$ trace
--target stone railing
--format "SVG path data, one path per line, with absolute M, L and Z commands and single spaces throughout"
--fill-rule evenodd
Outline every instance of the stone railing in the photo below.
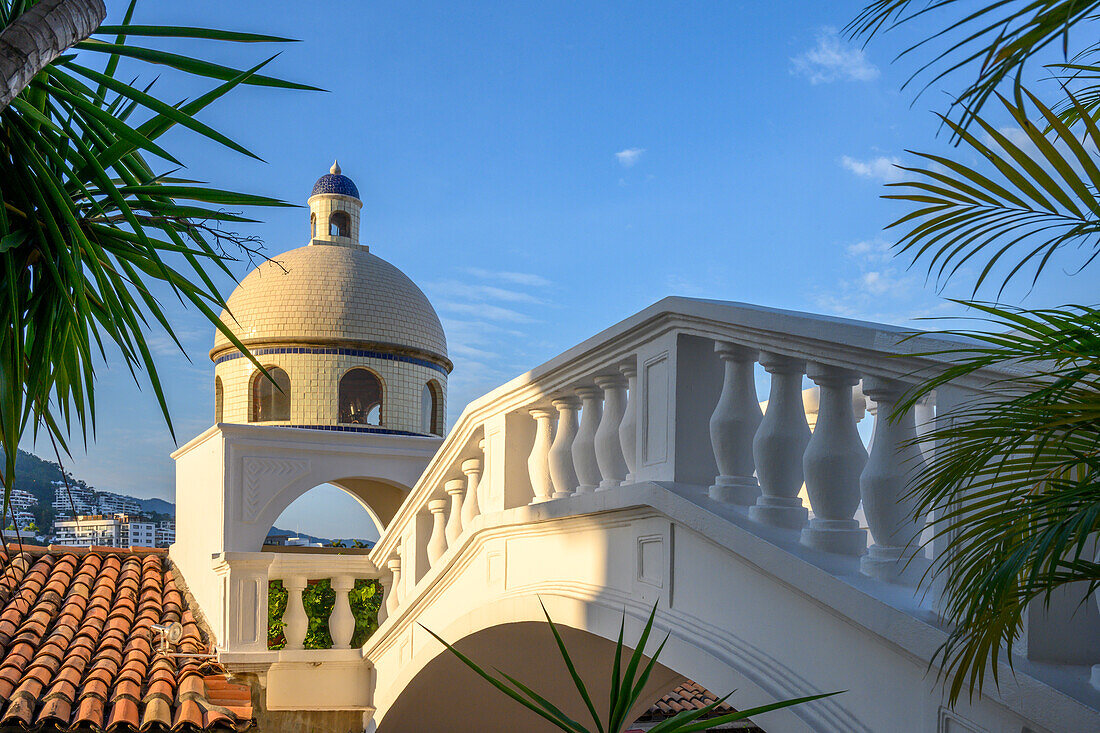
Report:
M 349 595 L 358 579 L 378 579 L 379 572 L 369 557 L 362 552 L 343 550 L 287 551 L 282 547 L 279 551 L 222 553 L 214 558 L 214 569 L 222 579 L 223 597 L 227 605 L 219 635 L 219 657 L 222 661 L 257 662 L 305 659 L 323 661 L 328 658 L 358 657 L 359 652 L 351 646 L 355 625 Z M 332 642 L 330 649 L 305 649 L 305 642 L 310 620 L 303 602 L 303 594 L 310 581 L 328 580 L 335 595 L 334 606 L 327 620 Z M 282 616 L 285 645 L 281 650 L 269 650 L 269 585 L 278 580 L 288 594 L 286 608 Z
M 765 536 L 778 538 L 824 556 L 847 557 L 858 573 L 874 582 L 913 586 L 941 546 L 911 541 L 924 531 L 906 497 L 909 475 L 920 470 L 933 445 L 912 442 L 935 421 L 936 412 L 983 395 L 1007 372 L 986 371 L 946 385 L 915 410 L 889 421 L 901 396 L 918 380 L 943 368 L 945 357 L 930 356 L 960 343 L 899 328 L 730 303 L 667 298 L 469 404 L 372 552 L 387 591 L 380 620 L 401 613 L 428 573 L 442 565 L 480 515 L 648 482 L 695 488 L 701 498 L 729 508 Z M 1032 614 L 1027 634 L 1057 636 L 1065 618 Z M 876 418 L 867 446 L 856 425 L 864 407 Z M 938 602 L 933 591 L 920 602 L 933 611 Z M 1060 651 L 1042 661 L 1083 662 L 1058 658 Z

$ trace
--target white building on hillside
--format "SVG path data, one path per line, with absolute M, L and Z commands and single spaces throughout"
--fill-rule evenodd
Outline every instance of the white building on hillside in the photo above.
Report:
M 127 514 L 137 514 L 141 512 L 141 505 L 137 500 L 111 492 L 96 492 L 96 498 L 97 512 L 104 515 Z
M 17 514 L 21 512 L 29 512 L 38 506 L 38 499 L 32 494 L 24 490 L 17 489 L 13 489 L 10 494 L 9 501 L 12 508 Z
M 62 481 L 54 481 L 55 496 L 52 505 L 57 517 L 61 518 L 65 517 L 72 518 L 75 510 L 76 515 L 87 515 L 96 513 L 97 499 L 94 490 L 84 485 L 69 482 L 68 486 Z
M 82 515 L 74 519 L 55 521 L 53 544 L 81 547 L 99 546 L 104 547 L 154 547 L 156 543 L 156 524 L 151 522 L 131 521 L 128 515 Z

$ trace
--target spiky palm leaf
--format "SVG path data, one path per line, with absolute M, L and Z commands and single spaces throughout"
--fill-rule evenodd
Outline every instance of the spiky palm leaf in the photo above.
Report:
M 281 201 L 168 176 L 165 171 L 183 164 L 157 141 L 176 125 L 242 155 L 257 156 L 196 118 L 202 110 L 241 84 L 294 89 L 315 88 L 258 74 L 271 58 L 244 71 L 194 57 L 150 48 L 133 41 L 142 38 L 206 39 L 231 43 L 284 43 L 290 39 L 209 29 L 134 25 L 132 1 L 121 24 L 100 26 L 92 37 L 75 44 L 75 52 L 51 60 L 0 114 L 0 322 L 7 324 L 0 332 L 0 444 L 6 459 L 1 472 L 6 498 L 14 478 L 17 445 L 27 429 L 44 429 L 64 445 L 71 430 L 86 438 L 95 421 L 93 360 L 106 357 L 111 343 L 135 377 L 143 370 L 171 431 L 171 421 L 145 332 L 159 326 L 179 345 L 163 307 L 153 294 L 159 286 L 200 312 L 246 353 L 238 339 L 219 321 L 219 310 L 226 306 L 208 272 L 213 268 L 230 273 L 225 260 L 242 251 L 231 248 L 244 243 L 223 230 L 225 224 L 250 221 L 224 207 L 285 206 Z M 219 82 L 194 101 L 166 103 L 150 90 L 117 78 L 122 57 Z M 0 0 L 0 24 L 17 22 L 33 3 L 26 0 Z
M 1033 284 L 1056 253 L 1071 246 L 1083 252 L 1079 267 L 1089 264 L 1100 252 L 1100 168 L 1097 157 L 1100 129 L 1071 96 L 1068 102 L 1082 114 L 1076 132 L 1064 124 L 1054 111 L 1025 89 L 1022 93 L 1036 112 L 1033 121 L 1026 108 L 1001 98 L 1002 105 L 1016 123 L 1024 139 L 1015 140 L 981 115 L 973 119 L 984 135 L 979 136 L 946 117 L 943 121 L 960 137 L 963 148 L 973 151 L 983 164 L 971 166 L 941 155 L 914 153 L 929 165 L 902 167 L 916 178 L 887 186 L 895 192 L 884 197 L 914 205 L 909 212 L 889 226 L 903 230 L 897 245 L 899 253 L 915 262 L 926 261 L 929 275 L 940 283 L 952 278 L 968 263 L 981 267 L 973 288 L 977 292 L 1000 264 L 1008 263 L 1001 287 L 1031 266 Z
M 422 626 L 464 664 L 502 693 L 562 730 L 572 733 L 620 733 L 630 722 L 629 713 L 641 700 L 641 696 L 667 640 L 667 635 L 644 666 L 645 648 L 653 630 L 657 606 L 653 608 L 625 668 L 621 664 L 624 654 L 625 611 L 614 652 L 610 695 L 606 714 L 600 714 L 575 665 L 557 627 L 542 603 L 542 608 L 567 671 L 592 721 L 593 728 L 574 720 L 548 700 L 512 676 L 497 669 L 497 676 L 490 673 L 431 630 Z M 701 720 L 728 699 L 729 695 L 700 709 L 681 712 L 651 728 L 649 733 L 695 733 L 717 726 L 837 694 L 833 692 L 792 699 Z
M 924 90 L 958 72 L 976 72 L 976 78 L 952 99 L 951 110 L 959 110 L 957 122 L 965 130 L 1007 80 L 1018 90 L 1022 87 L 1022 73 L 1030 61 L 1049 47 L 1059 47 L 1068 60 L 1072 31 L 1086 39 L 1092 49 L 1100 0 L 1000 0 L 977 5 L 959 0 L 935 0 L 919 3 L 909 0 L 874 0 L 844 29 L 853 37 L 868 40 L 884 31 L 918 20 L 932 24 L 933 29 L 925 38 L 902 51 L 899 58 L 925 50 L 934 42 L 943 42 L 946 47 L 921 64 L 907 82 L 905 86 L 928 74 Z
M 993 397 L 973 400 L 950 412 L 951 420 L 921 438 L 938 444 L 925 472 L 913 479 L 917 516 L 937 515 L 935 539 L 944 543 L 925 582 L 943 581 L 945 618 L 951 626 L 948 639 L 938 652 L 945 674 L 951 678 L 950 695 L 953 702 L 966 690 L 973 697 L 989 674 L 998 682 L 997 664 L 1002 658 L 1011 664 L 1010 648 L 1021 632 L 1026 608 L 1034 602 L 1046 603 L 1055 589 L 1077 582 L 1082 603 L 1100 586 L 1100 566 L 1093 555 L 1093 539 L 1100 530 L 1100 310 L 1082 307 L 1027 311 L 971 302 L 991 321 L 992 331 L 948 331 L 971 339 L 974 346 L 937 354 L 956 360 L 951 368 L 920 386 L 898 408 L 903 411 L 938 387 L 960 377 L 996 365 L 1012 367 L 1022 375 L 993 384 Z

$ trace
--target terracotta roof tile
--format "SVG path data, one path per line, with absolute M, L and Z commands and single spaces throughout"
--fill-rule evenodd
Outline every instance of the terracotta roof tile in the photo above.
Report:
M 251 691 L 247 686 L 229 682 L 224 675 L 202 673 L 213 666 L 205 660 L 160 656 L 154 624 L 181 621 L 185 633 L 178 652 L 206 653 L 206 642 L 171 574 L 164 551 L 122 551 L 109 548 L 30 547 L 0 546 L 0 726 L 32 727 L 50 725 L 72 731 L 106 730 L 112 732 L 245 729 L 252 725 Z
M 719 698 L 693 681 L 687 680 L 653 703 L 647 711 L 639 720 L 646 721 L 657 721 L 667 719 L 680 712 L 687 710 L 697 710 L 715 702 Z M 713 713 L 703 718 L 722 715 L 734 711 L 729 705 L 723 703 L 717 707 Z

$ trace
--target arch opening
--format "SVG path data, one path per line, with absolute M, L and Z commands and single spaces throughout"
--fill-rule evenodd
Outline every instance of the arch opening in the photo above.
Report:
M 338 407 L 338 423 L 378 426 L 382 425 L 381 412 L 384 394 L 382 380 L 372 371 L 363 367 L 356 367 L 345 373 L 339 382 Z
M 249 422 L 259 422 L 290 420 L 291 383 L 289 376 L 282 368 L 275 366 L 265 366 L 268 376 L 257 370 L 252 379 Z
M 224 406 L 224 393 L 223 384 L 220 376 L 215 376 L 214 412 L 214 424 L 223 422 Z
M 350 219 L 347 213 L 342 211 L 335 211 L 330 215 L 329 222 L 329 236 L 350 237 Z
M 434 380 L 429 380 L 423 387 L 421 399 L 421 428 L 424 433 L 443 436 L 443 410 L 442 391 L 438 383 Z
M 310 221 L 311 239 L 316 238 L 317 234 L 317 228 L 316 213 L 310 213 Z

